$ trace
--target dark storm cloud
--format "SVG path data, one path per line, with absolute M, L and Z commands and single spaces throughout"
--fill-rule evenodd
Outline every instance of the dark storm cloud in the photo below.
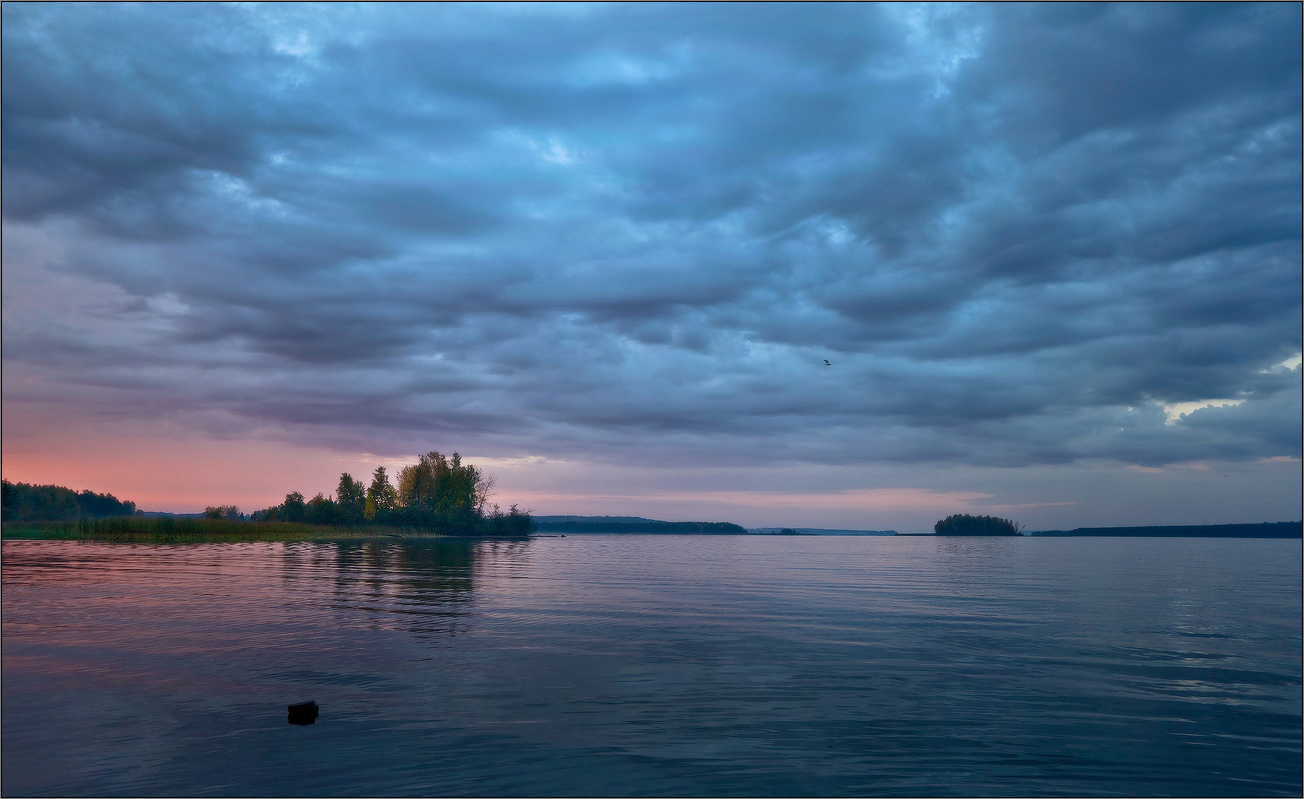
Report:
M 522 7 L 422 6 L 4 6 L 5 368 L 38 374 L 85 414 L 213 414 L 300 439 L 393 452 L 430 445 L 603 458 L 639 451 L 718 464 L 792 458 L 844 463 L 881 460 L 1016 464 L 1111 458 L 1142 464 L 1299 454 L 1299 370 L 1278 365 L 1300 352 L 1300 6 L 1283 4 L 1202 5 Z M 1242 400 L 1171 420 L 1162 407 L 1210 399 Z M 37 397 L 7 386 L 7 404 Z M 66 278 L 52 297 L 36 286 Z

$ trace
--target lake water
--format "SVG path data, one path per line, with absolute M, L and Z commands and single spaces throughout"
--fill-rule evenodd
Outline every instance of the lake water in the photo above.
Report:
M 168 545 L 17 541 L 3 542 L 2 786 L 4 795 L 1219 795 L 1301 795 L 1301 544 L 1300 540 L 575 535 L 522 541 Z M 286 704 L 312 699 L 322 710 L 310 727 L 287 724 Z

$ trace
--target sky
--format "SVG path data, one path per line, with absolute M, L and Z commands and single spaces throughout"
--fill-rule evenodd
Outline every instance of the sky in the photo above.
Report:
M 148 510 L 194 511 L 215 503 L 264 508 L 293 491 L 331 493 L 341 473 L 400 467 L 426 451 L 456 452 L 497 478 L 497 501 L 546 514 L 627 515 L 772 526 L 924 530 L 950 512 L 1006 516 L 1033 528 L 1284 521 L 1301 518 L 1301 8 L 1300 4 L 790 5 L 91 5 L 3 4 L 3 471 L 6 479 L 109 491 Z

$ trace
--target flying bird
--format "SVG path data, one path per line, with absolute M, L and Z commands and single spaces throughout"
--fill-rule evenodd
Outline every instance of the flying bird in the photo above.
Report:
M 831 366 L 831 362 L 826 359 L 824 359 L 823 362 L 825 366 Z

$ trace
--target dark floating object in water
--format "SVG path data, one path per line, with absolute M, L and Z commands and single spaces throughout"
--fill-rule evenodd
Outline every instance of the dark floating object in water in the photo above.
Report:
M 306 702 L 288 705 L 288 722 L 291 724 L 302 725 L 306 725 L 314 723 L 320 710 L 314 700 Z

